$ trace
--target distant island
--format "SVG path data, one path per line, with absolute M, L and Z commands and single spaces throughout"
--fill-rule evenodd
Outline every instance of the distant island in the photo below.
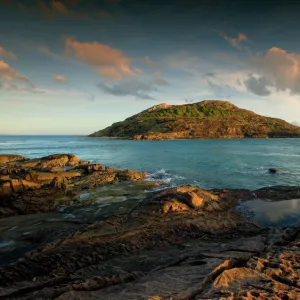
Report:
M 279 138 L 300 137 L 300 127 L 291 124 L 281 119 L 262 116 L 251 111 L 240 108 L 227 101 L 211 100 L 191 104 L 181 105 L 173 105 L 163 104 L 157 105 L 128 118 L 123 121 L 115 123 L 106 128 L 89 135 L 89 137 L 111 137 L 138 140 L 186 139 L 233 138 Z

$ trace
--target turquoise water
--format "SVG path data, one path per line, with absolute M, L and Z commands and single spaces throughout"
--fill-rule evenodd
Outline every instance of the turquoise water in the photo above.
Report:
M 128 168 L 152 172 L 155 179 L 169 180 L 172 185 L 189 183 L 206 188 L 247 188 L 254 189 L 274 185 L 300 185 L 300 139 L 254 139 L 232 140 L 201 140 L 137 141 L 91 138 L 80 136 L 0 136 L 0 153 L 12 153 L 24 155 L 30 158 L 43 156 L 55 153 L 74 153 L 84 160 L 90 160 L 114 167 L 121 168 Z M 282 171 L 278 174 L 269 174 L 268 169 L 272 167 Z

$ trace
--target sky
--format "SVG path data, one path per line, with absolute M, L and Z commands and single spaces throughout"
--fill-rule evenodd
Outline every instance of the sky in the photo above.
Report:
M 216 0 L 70 0 L 30 0 L 26 1 L 0 0 L 0 134 L 89 134 L 155 105 L 165 103 L 176 105 L 209 100 L 227 100 L 239 106 L 266 116 L 277 117 L 300 125 L 300 5 L 296 1 Z

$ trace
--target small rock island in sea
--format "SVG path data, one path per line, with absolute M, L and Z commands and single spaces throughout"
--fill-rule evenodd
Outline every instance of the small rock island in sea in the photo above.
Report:
M 126 119 L 124 121 L 115 123 L 104 129 L 91 134 L 90 137 L 112 137 L 139 140 L 185 139 L 218 138 L 265 138 L 288 137 L 300 137 L 300 128 L 285 121 L 280 119 L 261 116 L 251 111 L 240 108 L 227 101 L 210 100 L 197 103 L 182 105 L 175 105 L 161 104 L 150 108 Z
M 0 155 L 0 299 L 83 299 L 138 300 L 243 299 L 300 299 L 300 227 L 261 227 L 237 209 L 238 204 L 258 198 L 271 202 L 299 198 L 299 187 L 269 187 L 253 191 L 242 189 L 223 189 L 205 190 L 195 186 L 167 187 L 162 183 L 147 181 L 147 173 L 130 170 L 121 170 L 83 161 L 73 154 L 57 154 L 30 160 L 20 155 Z

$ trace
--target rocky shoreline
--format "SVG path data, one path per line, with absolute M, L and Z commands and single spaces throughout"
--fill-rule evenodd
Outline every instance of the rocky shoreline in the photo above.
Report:
M 58 154 L 36 159 L 29 159 L 15 155 L 0 155 L 0 299 L 133 299 L 171 300 L 188 299 L 300 299 L 300 227 L 280 228 L 261 228 L 236 209 L 238 203 L 256 198 L 262 198 L 275 201 L 299 198 L 299 187 L 270 187 L 253 191 L 220 189 L 207 191 L 194 186 L 168 187 L 158 191 L 151 190 L 163 183 L 147 181 L 147 173 L 130 170 L 120 170 L 86 162 L 71 154 Z

